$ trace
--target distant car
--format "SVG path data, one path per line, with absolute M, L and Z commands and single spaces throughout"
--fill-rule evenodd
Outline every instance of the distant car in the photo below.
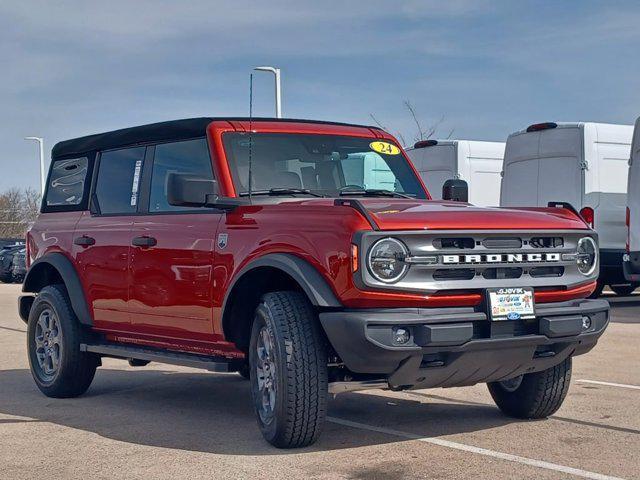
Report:
M 17 283 L 22 283 L 26 275 L 26 249 L 22 248 L 16 252 L 13 256 L 11 271 L 12 276 L 12 280 Z
M 13 283 L 12 265 L 13 267 L 13 257 L 19 250 L 24 249 L 24 244 L 14 245 L 3 246 L 0 252 L 0 281 L 7 283 Z

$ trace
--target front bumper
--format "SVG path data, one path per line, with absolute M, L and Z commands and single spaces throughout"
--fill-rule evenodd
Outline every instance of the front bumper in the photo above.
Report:
M 609 322 L 609 305 L 606 300 L 583 300 L 537 305 L 537 319 L 529 322 L 515 321 L 491 322 L 486 313 L 473 308 L 397 309 L 356 310 L 320 313 L 320 320 L 331 344 L 349 370 L 355 373 L 385 376 L 391 388 L 422 388 L 464 386 L 507 379 L 552 367 L 570 356 L 588 352 L 596 343 Z M 410 329 L 411 337 L 407 344 L 399 345 L 394 342 L 393 331 L 399 327 Z
M 635 283 L 640 283 L 640 252 L 630 252 L 629 254 L 625 254 L 623 258 L 623 268 L 625 279 L 630 282 Z

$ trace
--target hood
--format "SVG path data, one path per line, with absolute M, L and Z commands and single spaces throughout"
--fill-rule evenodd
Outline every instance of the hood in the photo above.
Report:
M 362 203 L 382 230 L 413 230 L 417 229 L 440 230 L 541 230 L 588 229 L 587 225 L 571 211 L 561 208 L 496 208 L 479 207 L 458 202 L 401 200 L 397 199 L 361 199 Z
M 356 200 L 361 203 L 369 217 L 383 230 L 529 230 L 591 230 L 578 215 L 564 208 L 523 207 L 513 208 L 491 207 L 479 207 L 459 202 L 392 198 L 364 198 L 342 197 L 343 200 Z M 302 206 L 329 208 L 334 207 L 335 198 L 295 199 L 261 197 L 257 200 L 261 205 L 274 204 L 287 207 Z

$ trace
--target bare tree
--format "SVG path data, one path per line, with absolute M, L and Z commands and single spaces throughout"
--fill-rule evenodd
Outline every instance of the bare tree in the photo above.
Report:
M 14 187 L 0 194 L 0 238 L 19 238 L 23 237 L 30 226 L 35 220 L 39 212 L 40 206 L 40 194 L 36 189 L 28 188 L 23 190 Z
M 374 115 L 374 114 L 370 113 L 370 116 L 377 126 L 381 128 L 381 129 L 385 131 L 389 131 L 386 127 L 382 125 Z M 404 137 L 402 133 L 398 131 L 395 135 L 400 141 L 403 147 L 407 146 L 406 145 L 406 142 Z
M 34 223 L 40 211 L 42 197 L 39 191 L 30 187 L 24 190 L 22 196 L 22 202 L 21 206 L 22 218 L 23 223 L 29 226 Z
M 416 128 L 416 132 L 413 136 L 413 143 L 420 141 L 429 139 L 435 136 L 439 128 L 445 120 L 445 116 L 443 114 L 438 121 L 425 128 L 422 123 L 417 112 L 413 105 L 408 99 L 403 102 L 404 107 L 407 109 Z M 378 119 L 374 114 L 370 113 L 370 117 L 375 123 L 379 127 L 386 131 L 390 131 Z M 403 134 L 400 132 L 393 133 L 400 141 L 404 148 L 408 146 L 408 145 Z M 447 139 L 451 138 L 455 129 L 451 129 L 447 137 Z

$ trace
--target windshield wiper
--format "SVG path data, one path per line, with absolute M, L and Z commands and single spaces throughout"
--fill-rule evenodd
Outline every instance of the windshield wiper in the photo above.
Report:
M 251 192 L 252 197 L 254 195 L 258 196 L 260 195 L 265 196 L 265 195 L 269 196 L 288 195 L 303 194 L 310 195 L 316 197 L 324 197 L 324 195 L 319 194 L 312 192 L 308 189 L 294 188 L 270 188 L 272 189 L 259 190 L 255 190 Z M 243 196 L 249 196 L 249 192 L 242 192 L 238 195 Z
M 410 199 L 415 198 L 409 195 L 389 190 L 383 189 L 346 189 L 339 192 L 340 196 L 360 196 L 373 197 L 382 196 L 389 197 L 406 198 Z

